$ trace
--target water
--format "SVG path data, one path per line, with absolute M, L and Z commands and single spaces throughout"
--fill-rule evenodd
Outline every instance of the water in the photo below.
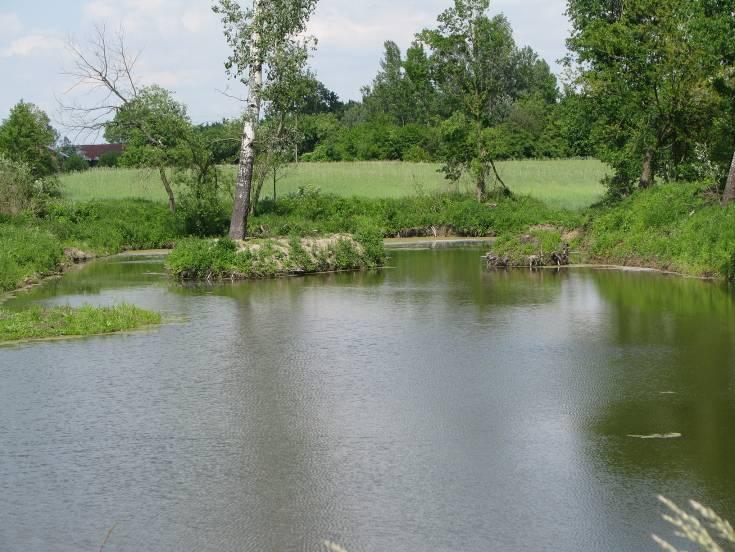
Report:
M 0 550 L 7 552 L 97 551 L 112 527 L 104 551 L 318 551 L 325 538 L 354 551 L 654 550 L 649 533 L 671 534 L 660 520 L 656 494 L 699 499 L 735 519 L 735 384 L 735 296 L 724 286 L 650 274 L 595 271 L 489 273 L 482 269 L 478 250 L 395 251 L 390 268 L 376 274 L 343 274 L 209 287 L 180 287 L 164 279 L 160 258 L 137 257 L 103 260 L 8 302 L 10 309 L 33 303 L 110 304 L 125 301 L 162 312 L 175 321 L 152 332 L 0 348 Z M 682 433 L 680 440 L 638 439 L 627 435 Z

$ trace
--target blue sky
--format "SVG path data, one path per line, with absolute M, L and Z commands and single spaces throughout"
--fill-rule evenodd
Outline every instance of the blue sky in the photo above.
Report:
M 39 104 L 58 124 L 59 118 L 56 98 L 63 97 L 71 83 L 62 73 L 69 64 L 69 57 L 63 45 L 70 37 L 83 43 L 95 24 L 104 23 L 112 28 L 125 27 L 130 46 L 142 52 L 139 75 L 145 83 L 156 83 L 175 91 L 178 99 L 188 105 L 196 123 L 237 115 L 241 105 L 221 92 L 243 95 L 237 84 L 227 80 L 223 67 L 227 52 L 217 18 L 211 11 L 209 0 L 0 0 L 0 74 L 3 80 L 0 90 L 0 118 L 4 118 L 11 106 L 21 98 Z M 450 0 L 320 0 L 310 31 L 320 40 L 312 64 L 320 79 L 344 99 L 359 98 L 360 87 L 370 82 L 377 70 L 383 42 L 391 38 L 404 48 L 409 45 L 415 32 L 433 23 L 440 12 L 450 4 Z M 505 13 L 512 23 L 518 43 L 531 46 L 552 64 L 565 53 L 564 42 L 568 32 L 564 0 L 494 0 L 491 11 Z

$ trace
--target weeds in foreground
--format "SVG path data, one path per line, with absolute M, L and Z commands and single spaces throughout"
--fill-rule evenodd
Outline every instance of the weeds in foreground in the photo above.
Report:
M 672 501 L 660 495 L 659 499 L 670 511 L 662 517 L 674 527 L 676 536 L 696 545 L 703 552 L 724 552 L 723 543 L 735 544 L 735 531 L 730 523 L 723 519 L 711 509 L 706 507 L 695 501 L 689 501 L 694 514 L 685 511 Z M 657 535 L 653 535 L 654 540 L 665 552 L 682 552 L 676 547 Z

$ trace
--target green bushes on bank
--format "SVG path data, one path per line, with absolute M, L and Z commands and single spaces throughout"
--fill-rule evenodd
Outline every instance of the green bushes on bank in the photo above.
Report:
M 671 270 L 697 276 L 735 278 L 735 205 L 721 207 L 716 194 L 712 194 L 705 185 L 693 183 L 659 184 L 651 189 L 638 191 L 628 198 L 610 207 L 600 207 L 593 215 L 586 234 L 585 247 L 591 260 L 627 265 L 636 265 Z
M 46 231 L 35 228 L 30 228 L 8 224 L 0 224 L 0 292 L 11 290 L 16 288 L 23 284 L 26 280 L 51 274 L 58 270 L 63 258 L 63 248 L 59 239 Z
M 177 221 L 163 204 L 141 200 L 108 200 L 76 204 L 48 204 L 46 216 L 40 217 L 27 213 L 16 216 L 0 216 L 0 292 L 16 289 L 25 283 L 58 272 L 65 261 L 64 248 L 75 248 L 93 256 L 112 254 L 131 249 L 145 249 L 171 247 L 181 235 Z
M 164 204 L 143 200 L 99 200 L 78 204 L 66 203 L 53 205 L 49 211 L 49 215 L 38 223 L 60 238 L 64 243 L 99 254 L 112 254 L 131 249 L 150 249 L 170 247 L 181 234 L 177 221 Z
M 374 199 L 352 197 L 347 198 L 307 191 L 303 193 L 280 199 L 276 204 L 268 200 L 261 202 L 258 215 L 250 220 L 251 234 L 264 237 L 290 234 L 313 235 L 348 232 L 355 233 L 365 222 L 380 229 L 385 237 L 431 235 L 440 232 L 476 237 L 497 235 L 506 232 L 521 231 L 530 225 L 541 224 L 551 224 L 562 227 L 573 228 L 582 224 L 583 219 L 581 215 L 564 210 L 552 209 L 540 201 L 524 196 L 501 200 L 496 203 L 479 203 L 471 197 L 455 194 L 440 194 L 398 198 Z

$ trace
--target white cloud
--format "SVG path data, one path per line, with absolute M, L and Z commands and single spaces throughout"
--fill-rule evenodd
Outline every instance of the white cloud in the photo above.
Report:
M 0 12 L 0 37 L 10 37 L 19 34 L 23 29 L 23 25 L 17 14 L 13 13 L 6 13 Z
M 0 51 L 0 57 L 8 58 L 19 56 L 28 56 L 33 55 L 41 51 L 56 50 L 64 46 L 62 41 L 55 37 L 42 34 L 30 34 L 17 39 L 11 42 L 9 46 Z
M 211 17 L 211 12 L 207 12 L 202 10 L 189 9 L 184 11 L 181 17 L 181 21 L 184 29 L 192 33 L 196 33 L 201 31 Z

